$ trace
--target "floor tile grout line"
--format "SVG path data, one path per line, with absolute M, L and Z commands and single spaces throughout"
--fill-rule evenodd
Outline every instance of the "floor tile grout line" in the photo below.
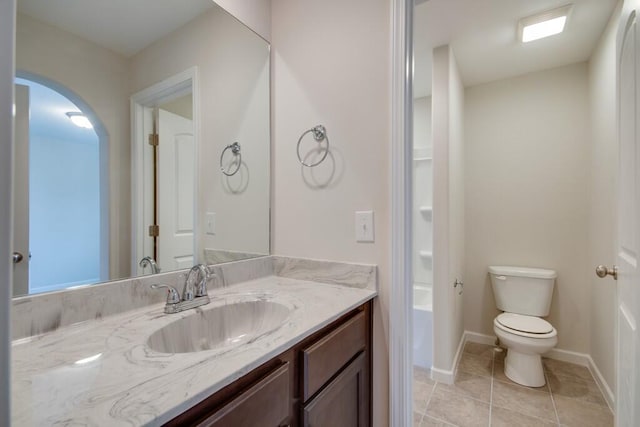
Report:
M 441 418 L 426 414 L 425 413 L 422 419 L 423 421 L 425 417 L 428 417 L 432 419 L 433 420 L 437 421 L 446 425 L 446 426 L 459 427 L 457 424 L 454 424 Z
M 424 412 L 416 411 L 415 409 L 412 411 L 417 412 L 422 416 L 420 416 L 420 420 L 418 424 L 418 427 L 421 427 L 421 425 L 425 415 L 427 409 L 425 405 L 425 409 Z M 412 379 L 412 385 L 416 383 L 416 382 L 420 383 L 421 381 L 416 380 L 415 376 L 413 376 Z M 412 386 L 412 400 L 414 397 L 414 391 Z M 427 403 L 428 401 L 430 399 L 427 399 Z
M 522 385 L 508 379 L 507 380 L 495 379 L 495 381 L 497 381 L 502 384 L 513 386 L 534 392 L 543 393 L 544 395 L 545 391 L 539 389 L 543 387 L 531 387 Z M 551 394 L 550 390 L 545 393 L 550 394 Z M 545 385 L 546 386 L 546 382 Z
M 435 393 L 435 389 L 439 381 L 435 381 L 433 385 L 433 387 L 428 399 L 427 402 L 426 408 L 422 418 L 421 419 L 421 424 L 424 419 L 427 416 L 437 421 L 454 427 L 458 427 L 458 426 L 445 420 L 435 417 L 431 415 L 427 414 L 429 403 L 430 403 L 434 393 Z
M 424 420 L 426 416 L 441 423 L 443 423 L 448 426 L 456 427 L 460 427 L 457 425 L 449 422 L 445 420 L 438 417 L 435 417 L 427 413 L 428 412 L 428 408 L 434 394 L 435 394 L 435 390 L 438 384 L 438 381 L 434 381 L 434 383 L 431 392 L 427 401 L 427 403 L 425 411 L 422 418 L 421 419 L 421 425 Z M 455 377 L 454 379 L 454 385 L 455 383 Z
M 522 412 L 517 410 L 512 407 L 505 405 L 501 405 L 497 404 L 494 406 L 498 409 L 506 410 L 517 414 L 545 422 L 549 423 L 550 422 L 554 424 L 558 424 L 557 420 L 554 421 L 553 419 L 539 416 L 531 414 L 531 413 Z M 555 416 L 555 411 L 554 414 Z
M 492 353 L 492 363 L 491 380 L 490 385 L 489 408 L 489 416 L 488 423 L 489 427 L 491 427 L 492 423 L 492 418 L 493 396 L 493 387 L 494 383 L 495 367 L 496 351 L 494 346 Z
M 469 395 L 463 393 L 455 390 L 443 389 L 442 392 L 446 394 L 451 394 L 480 403 L 485 404 L 490 404 L 490 399 L 489 401 L 480 399 L 476 397 Z M 484 379 L 492 379 L 489 377 L 481 377 Z
M 436 385 L 439 383 L 436 381 L 434 381 L 434 383 L 432 386 L 432 388 L 428 398 L 426 404 L 424 415 L 427 413 L 429 404 L 435 391 Z
M 494 361 L 492 369 L 491 393 L 490 398 L 490 423 L 493 412 L 493 397 L 494 381 L 498 381 L 502 384 L 506 384 L 516 386 L 528 390 L 543 393 L 545 392 L 541 390 L 537 390 L 534 388 L 520 385 L 512 381 L 503 381 L 495 378 L 495 363 L 496 365 L 495 352 L 494 354 Z M 552 399 L 554 409 L 554 413 L 557 424 L 559 425 L 559 419 L 555 404 Z M 528 414 L 522 414 L 531 417 L 536 418 L 542 421 L 553 421 L 547 418 L 543 418 Z M 496 405 L 496 407 L 504 409 L 518 413 L 518 411 L 515 411 L 511 408 L 499 405 Z M 548 390 L 548 394 L 551 396 L 552 394 L 548 380 L 547 380 L 545 385 Z M 546 372 L 542 372 L 544 373 L 546 380 Z
M 418 410 L 418 412 L 420 415 L 420 421 L 418 423 L 418 427 L 421 427 L 422 423 L 424 419 L 425 414 L 423 412 L 419 412 Z M 425 411 L 426 413 L 426 409 L 425 407 Z
M 558 412 L 557 408 L 553 394 L 550 384 L 548 374 L 545 372 L 543 372 L 547 385 L 548 390 L 549 388 L 549 392 L 554 410 L 556 417 L 557 424 L 560 425 L 560 421 Z

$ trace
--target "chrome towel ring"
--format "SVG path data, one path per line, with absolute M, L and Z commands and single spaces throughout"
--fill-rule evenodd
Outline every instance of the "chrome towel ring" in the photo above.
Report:
M 314 167 L 318 165 L 323 162 L 326 158 L 328 154 L 329 150 L 329 140 L 327 135 L 325 127 L 322 125 L 318 125 L 304 132 L 300 137 L 298 141 L 296 151 L 299 162 L 304 166 L 309 167 Z M 321 159 L 315 163 L 309 164 L 304 162 L 301 156 L 300 151 L 300 145 L 302 140 L 308 133 L 312 133 L 315 140 L 320 144 L 324 140 L 326 140 L 327 145 L 323 155 Z
M 242 162 L 241 147 L 238 142 L 235 142 L 226 146 L 222 152 L 220 158 L 220 168 L 223 174 L 227 176 L 232 176 L 236 174 L 239 170 L 241 166 Z M 237 166 L 233 172 L 225 170 L 223 163 L 223 159 L 225 152 L 230 149 L 234 156 L 236 155 L 239 156 Z

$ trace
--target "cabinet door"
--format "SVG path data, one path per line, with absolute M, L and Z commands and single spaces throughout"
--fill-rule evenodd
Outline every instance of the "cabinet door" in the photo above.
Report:
M 367 367 L 367 353 L 363 351 L 332 381 L 314 398 L 303 407 L 303 427 L 365 427 L 369 425 L 369 387 Z
M 303 400 L 306 401 L 312 396 L 359 352 L 365 350 L 367 343 L 367 334 L 366 329 L 367 319 L 364 312 L 360 312 L 317 342 L 302 351 L 303 372 Z
M 287 362 L 226 405 L 214 414 L 197 425 L 201 427 L 276 427 L 282 425 L 289 415 L 289 363 Z

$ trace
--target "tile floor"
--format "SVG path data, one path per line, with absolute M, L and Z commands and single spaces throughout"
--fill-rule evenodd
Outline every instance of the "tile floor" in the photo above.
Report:
M 547 384 L 539 388 L 523 387 L 512 382 L 504 374 L 504 352 L 494 352 L 493 346 L 471 343 L 467 343 L 460 361 L 454 385 L 448 385 L 430 380 L 428 372 L 419 368 L 415 368 L 413 377 L 414 427 L 445 426 L 513 426 L 522 427 L 535 426 L 600 427 L 613 426 L 613 416 L 597 385 L 586 367 L 549 359 L 543 359 Z

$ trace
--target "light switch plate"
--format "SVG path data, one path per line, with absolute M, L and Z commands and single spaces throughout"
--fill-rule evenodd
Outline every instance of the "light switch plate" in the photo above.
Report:
M 215 235 L 216 221 L 216 214 L 211 212 L 207 212 L 206 215 L 206 225 L 205 223 L 206 234 L 213 235 Z
M 357 242 L 374 242 L 374 215 L 373 211 L 355 211 L 355 233 Z

